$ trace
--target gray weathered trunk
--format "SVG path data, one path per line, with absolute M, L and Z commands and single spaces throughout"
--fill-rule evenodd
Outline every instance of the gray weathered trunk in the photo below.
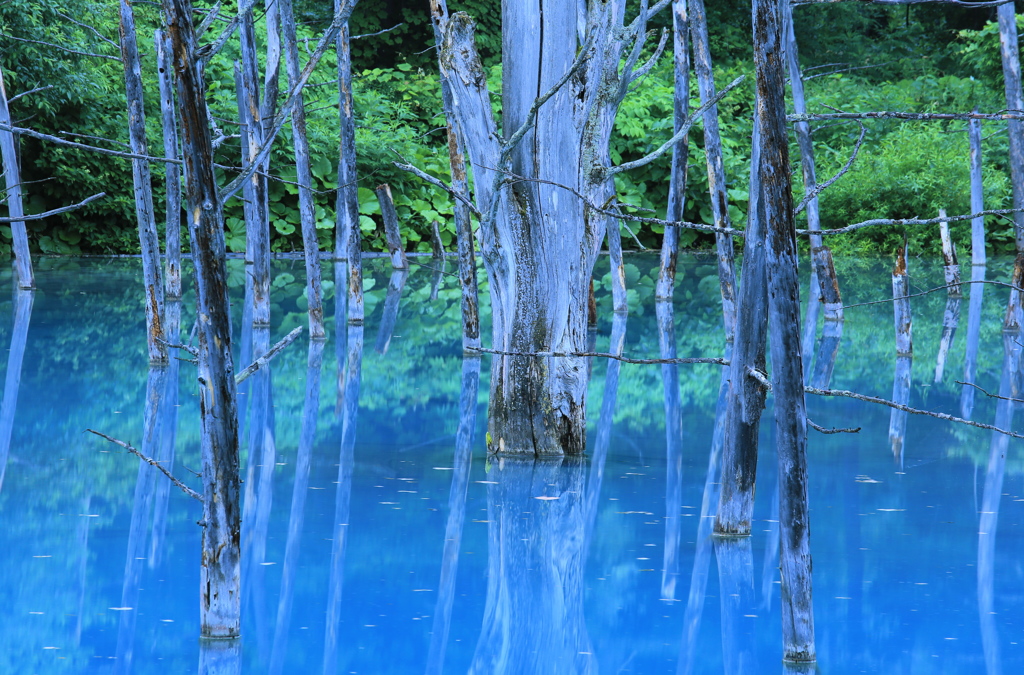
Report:
M 16 150 L 14 133 L 0 129 L 0 160 L 2 158 L 6 192 L 4 200 L 7 204 L 9 216 L 14 219 L 24 215 L 19 162 Z M 34 289 L 34 281 L 25 222 L 16 220 L 11 222 L 14 255 L 18 277 L 18 287 L 22 289 Z M 11 126 L 12 122 L 8 106 L 2 68 L 0 68 L 0 124 Z
M 982 168 L 982 139 L 981 120 L 971 119 L 968 124 L 970 152 L 971 213 L 979 213 L 984 210 L 984 198 Z M 972 246 L 972 265 L 985 265 L 986 261 L 984 215 L 972 219 L 971 242 Z
M 408 264 L 400 231 L 400 226 L 389 185 L 383 184 L 374 189 L 380 206 L 381 215 L 384 225 L 386 243 L 393 269 L 408 269 Z
M 840 321 L 825 321 L 823 328 L 821 338 L 816 351 L 813 369 L 810 378 L 810 386 L 821 389 L 828 389 L 835 367 L 843 333 L 844 322 Z
M 539 0 L 503 4 L 503 37 L 506 53 L 502 103 L 505 143 L 499 141 L 481 66 L 473 44 L 473 25 L 466 15 L 454 14 L 442 25 L 441 68 L 452 87 L 454 105 L 474 172 L 477 207 L 482 214 L 481 251 L 490 281 L 494 348 L 500 352 L 492 361 L 489 431 L 492 452 L 540 454 L 582 454 L 585 446 L 586 361 L 579 356 L 553 359 L 523 354 L 552 351 L 574 354 L 586 349 L 588 288 L 598 247 L 605 232 L 607 217 L 587 211 L 584 204 L 559 185 L 570 186 L 592 204 L 605 204 L 611 196 L 608 145 L 614 114 L 632 76 L 632 66 L 619 75 L 622 54 L 622 7 L 617 3 L 593 6 L 587 19 L 587 35 L 593 50 L 584 64 L 573 70 L 577 54 L 577 4 L 564 2 L 540 11 Z M 507 187 L 502 170 L 524 177 Z M 533 115 L 534 102 L 559 87 Z
M 743 263 L 735 341 L 729 368 L 728 410 L 722 462 L 722 485 L 714 532 L 720 535 L 746 536 L 750 534 L 755 492 L 759 429 L 766 393 L 763 386 L 748 374 L 749 369 L 765 370 L 768 311 L 767 278 L 765 239 L 767 227 L 761 183 L 761 140 L 759 115 L 755 114 L 755 127 L 752 144 L 749 214 L 744 246 Z
M 199 349 L 199 376 L 204 492 L 204 521 L 200 586 L 201 636 L 213 638 L 236 638 L 240 631 L 240 581 L 239 562 L 240 526 L 236 389 L 233 371 L 223 217 L 213 170 L 213 149 L 206 108 L 205 89 L 196 55 L 198 47 L 192 22 L 192 9 L 190 0 L 164 0 L 163 5 L 172 46 L 180 109 L 185 164 L 190 236 L 196 275 Z
M 147 159 L 132 159 L 134 200 L 142 256 L 143 278 L 146 295 L 147 339 L 150 364 L 166 364 L 168 359 L 163 326 L 164 287 L 160 279 L 160 250 L 153 205 L 150 169 Z M 119 5 L 121 59 L 123 63 L 128 108 L 129 138 L 132 154 L 145 156 L 149 154 L 146 135 L 142 77 L 135 29 L 134 14 L 129 0 L 120 0 Z
M 962 298 L 962 289 L 960 285 L 960 268 L 955 245 L 951 239 L 948 222 L 943 220 L 940 224 L 940 238 L 944 262 L 944 275 L 947 286 L 947 293 L 950 298 Z M 946 218 L 946 209 L 939 208 L 939 218 Z
M 980 333 L 986 270 L 985 265 L 977 265 L 971 267 L 971 280 L 968 304 L 968 319 L 963 380 L 966 384 L 962 387 L 961 398 L 961 417 L 965 419 L 971 419 L 974 403 L 976 389 L 972 386 L 967 386 L 975 383 L 975 377 L 980 338 Z
M 310 339 L 326 339 L 323 318 L 320 255 L 316 227 L 312 187 L 312 177 L 310 165 L 310 150 L 307 135 L 303 94 L 298 92 L 291 114 L 292 136 L 295 159 L 299 201 L 300 219 L 307 281 L 306 286 Z M 279 0 L 279 9 L 281 20 L 281 29 L 289 88 L 294 89 L 299 82 L 301 67 L 296 38 L 295 18 L 291 0 Z
M 165 294 L 168 301 L 181 298 L 182 293 L 181 268 L 181 169 L 178 163 L 165 163 L 165 182 L 166 204 L 165 235 Z M 162 30 L 156 30 L 154 37 L 157 59 L 164 153 L 166 159 L 180 159 L 174 92 L 173 69 L 169 40 Z
M 690 62 L 689 47 L 689 25 L 687 7 L 687 0 L 674 0 L 672 7 L 673 17 L 674 93 L 673 105 L 674 115 L 674 133 L 679 131 L 689 114 Z M 666 221 L 680 221 L 684 218 L 689 136 L 687 134 L 673 146 Z M 679 226 L 667 225 L 664 230 L 658 279 L 656 287 L 656 299 L 668 299 L 673 296 L 679 241 Z
M 728 210 L 728 198 L 717 109 L 717 104 L 704 113 L 704 150 L 706 158 L 711 205 L 715 226 L 719 228 L 731 228 L 731 220 Z M 689 0 L 692 11 L 690 21 L 694 52 L 694 64 L 702 106 L 714 98 L 716 91 L 713 75 L 710 45 L 704 0 Z M 735 333 L 736 323 L 735 277 L 733 243 L 731 235 L 716 233 L 716 243 L 718 258 L 718 268 L 723 307 L 723 317 L 726 340 L 732 341 Z
M 1001 50 L 1006 106 L 1009 111 L 1024 112 L 1024 92 L 1022 92 L 1021 75 L 1015 5 L 1011 2 L 999 6 L 997 11 Z M 1024 120 L 1012 118 L 1007 120 L 1009 135 L 1009 159 L 1014 209 L 1024 209 Z M 1016 249 L 1020 251 L 1024 250 L 1024 213 L 1019 211 L 1014 214 Z
M 762 183 L 767 225 L 767 251 L 770 339 L 777 451 L 779 464 L 780 500 L 783 655 L 785 661 L 815 662 L 813 609 L 811 599 L 811 568 L 806 459 L 806 417 L 800 337 L 799 284 L 784 95 L 784 72 L 779 4 L 774 0 L 753 0 L 753 36 L 758 108 L 762 133 Z
M 336 316 L 343 316 L 342 308 L 347 307 L 347 320 L 352 323 L 361 323 L 364 317 L 362 286 L 361 240 L 358 196 L 358 179 L 356 158 L 354 112 L 352 90 L 350 35 L 348 24 L 344 23 L 336 39 L 336 46 L 339 98 L 339 157 L 336 202 L 335 247 L 335 305 Z M 335 0 L 335 13 L 340 12 L 342 0 Z M 347 269 L 340 261 L 347 261 Z
M 263 171 L 254 171 L 243 186 L 244 211 L 246 223 L 246 256 L 247 282 L 252 284 L 251 308 L 253 326 L 270 326 L 270 233 L 267 180 Z M 251 9 L 242 15 L 239 26 L 241 63 L 236 72 L 237 94 L 240 125 L 243 168 L 247 168 L 256 162 L 264 137 L 258 85 L 259 77 L 253 17 Z M 245 332 L 249 326 L 243 326 Z

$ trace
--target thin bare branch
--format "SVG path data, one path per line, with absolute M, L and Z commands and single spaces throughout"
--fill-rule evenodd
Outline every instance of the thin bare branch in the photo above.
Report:
M 819 426 L 808 418 L 807 420 L 808 426 L 825 435 L 843 433 L 857 433 L 861 431 L 861 427 L 851 428 L 833 428 L 829 429 Z
M 931 218 L 927 219 L 910 218 L 906 219 L 873 219 L 850 225 L 842 228 L 827 230 L 816 231 L 817 234 L 826 235 L 842 234 L 866 227 L 878 225 L 923 225 L 936 224 L 943 221 L 950 222 L 965 220 L 971 220 L 977 217 L 990 215 L 999 216 L 1005 216 L 1015 213 L 1024 209 L 999 209 L 982 211 L 974 214 Z M 795 232 L 799 235 L 811 234 L 809 230 L 799 229 Z
M 858 139 L 847 162 L 836 174 L 826 181 L 813 186 L 805 195 L 794 210 L 794 215 L 798 214 L 804 210 L 809 202 L 813 200 L 845 174 L 849 171 L 857 157 L 867 133 L 867 128 L 863 123 L 857 120 L 860 127 L 860 134 Z
M 129 444 L 92 429 L 85 430 L 103 438 L 127 450 L 138 457 L 143 461 L 157 468 L 176 486 L 189 496 L 201 502 L 203 501 L 201 496 L 174 476 L 159 462 L 146 456 Z
M 1005 111 L 993 114 L 972 112 L 968 113 L 917 113 L 894 111 L 871 111 L 867 112 L 846 112 L 811 114 L 812 113 L 787 115 L 787 122 L 802 122 L 836 120 L 879 119 L 892 119 L 918 121 L 948 121 L 952 120 L 967 121 L 974 119 L 981 120 L 996 121 L 1012 119 L 1024 119 L 1024 111 Z
M 955 284 L 950 284 L 937 287 L 921 292 L 895 298 L 889 298 L 881 300 L 859 303 L 848 305 L 844 305 L 843 310 L 865 306 L 888 303 L 898 300 L 922 296 L 938 291 L 945 290 L 970 284 L 984 284 L 998 286 L 1020 291 L 1024 290 L 1016 287 L 1008 283 L 989 280 L 963 280 Z
M 86 199 L 76 204 L 71 205 L 48 211 L 43 213 L 30 215 L 24 215 L 17 218 L 5 217 L 0 217 L 0 223 L 22 222 L 32 220 L 39 220 L 48 217 L 72 211 L 82 207 L 89 203 L 107 196 L 105 192 L 101 192 Z
M 98 38 L 102 41 L 114 47 L 118 51 L 120 51 L 120 45 L 115 41 L 103 35 L 98 29 L 91 25 L 83 23 L 66 14 L 56 11 L 55 12 L 56 14 L 66 20 L 93 33 Z
M 662 359 L 637 359 L 609 353 L 587 352 L 516 352 L 496 350 L 479 347 L 466 347 L 470 351 L 506 356 L 552 357 L 556 358 L 577 357 L 589 357 L 608 358 L 626 363 L 642 365 L 667 364 L 706 364 L 729 365 L 729 361 L 723 358 L 705 357 Z
M 957 384 L 974 387 L 989 397 L 1018 403 L 1024 403 L 1024 399 L 1013 398 L 1011 397 L 1006 397 L 991 393 L 979 386 L 973 383 L 956 380 L 955 383 Z
M 7 103 L 10 104 L 20 98 L 36 93 L 54 88 L 54 85 L 47 85 L 35 88 L 18 94 L 8 99 Z
M 746 76 L 740 76 L 720 91 L 714 97 L 694 111 L 676 133 L 666 142 L 656 150 L 641 158 L 632 162 L 606 168 L 605 172 L 608 178 L 622 172 L 638 168 L 650 163 L 675 146 L 675 144 L 687 134 L 695 121 L 702 116 L 711 107 L 715 105 L 744 80 Z M 721 227 L 715 230 L 721 232 Z
M 356 35 L 349 38 L 351 42 L 351 40 L 362 39 L 377 36 L 389 32 L 393 31 L 404 25 L 404 23 L 400 23 L 396 25 L 373 33 Z
M 235 381 L 236 385 L 241 383 L 251 375 L 261 368 L 266 366 L 274 356 L 295 340 L 302 331 L 304 327 L 300 326 L 293 330 L 246 368 L 235 376 Z
M 85 52 L 68 48 L 57 44 L 48 42 L 16 37 L 8 34 L 0 33 L 0 38 L 5 38 L 21 42 L 43 45 L 68 53 L 81 56 L 98 58 L 112 60 L 120 62 L 122 58 L 115 56 Z
M 180 160 L 153 156 L 139 155 L 132 153 L 116 151 L 66 140 L 58 137 L 34 131 L 30 129 L 0 124 L 0 130 L 8 131 L 57 144 L 93 152 L 129 159 L 142 159 L 154 162 L 159 162 L 180 165 L 184 163 Z
M 440 180 L 430 175 L 410 164 L 406 163 L 393 162 L 393 165 L 400 169 L 410 172 L 421 179 L 445 191 L 465 204 L 477 218 L 481 218 L 482 214 L 469 199 Z
M 1012 2 L 1014 0 L 991 0 L 987 2 L 974 2 L 962 0 L 855 0 L 862 3 L 889 5 L 934 4 L 949 4 L 963 7 L 980 8 L 987 8 L 994 7 Z M 791 4 L 795 6 L 821 4 L 830 4 L 849 1 L 852 0 L 790 0 Z

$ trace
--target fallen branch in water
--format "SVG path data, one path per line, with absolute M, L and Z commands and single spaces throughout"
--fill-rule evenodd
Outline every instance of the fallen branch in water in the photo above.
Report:
M 301 326 L 294 329 L 255 361 L 242 371 L 236 374 L 235 379 L 236 385 L 241 383 L 251 375 L 261 368 L 266 366 L 274 356 L 296 339 L 303 329 Z
M 87 431 L 103 438 L 125 449 L 139 457 L 141 460 L 159 469 L 172 483 L 183 491 L 188 495 L 201 502 L 203 501 L 201 496 L 174 476 L 159 462 L 146 456 L 129 444 L 97 431 L 86 428 Z
M 826 435 L 830 434 L 847 433 L 857 433 L 861 431 L 861 427 L 851 428 L 835 428 L 829 429 L 819 426 L 808 418 L 807 421 L 808 426 L 821 433 Z

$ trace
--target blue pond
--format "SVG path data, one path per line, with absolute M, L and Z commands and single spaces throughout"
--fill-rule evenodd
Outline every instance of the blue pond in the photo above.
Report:
M 380 260 L 367 262 L 366 327 L 335 331 L 320 349 L 300 338 L 241 387 L 244 510 L 243 637 L 237 650 L 202 647 L 198 639 L 200 505 L 119 447 L 84 431 L 92 428 L 152 452 L 194 489 L 201 488 L 195 367 L 181 360 L 165 372 L 147 371 L 140 266 L 137 260 L 39 260 L 36 291 L 0 301 L 0 344 L 8 350 L 0 424 L 0 673 L 193 673 L 204 663 L 210 672 L 403 674 L 418 673 L 782 673 L 776 477 L 770 402 L 764 418 L 754 533 L 747 541 L 714 541 L 709 536 L 717 486 L 716 411 L 722 374 L 720 365 L 635 365 L 595 357 L 591 367 L 588 459 L 545 464 L 487 458 L 484 447 L 489 360 L 462 358 L 456 280 L 418 266 L 402 284 Z M 851 399 L 808 396 L 809 418 L 822 427 L 860 427 L 859 433 L 808 433 L 814 598 L 820 673 L 1011 673 L 1024 671 L 1024 465 L 1020 439 Z M 821 325 L 805 346 L 809 384 L 905 400 L 909 405 L 1021 430 L 1015 404 L 985 395 L 1013 391 L 1019 373 L 1004 373 L 1006 287 L 974 285 L 956 302 L 941 291 L 913 298 L 914 357 L 897 362 L 890 303 L 849 307 L 841 331 Z M 670 332 L 659 332 L 651 281 L 653 258 L 629 258 L 630 315 L 613 320 L 605 265 L 596 291 L 601 312 L 593 351 L 610 352 L 624 333 L 624 355 L 655 359 L 673 343 L 679 356 L 724 356 L 714 260 L 693 256 L 681 260 Z M 273 325 L 268 336 L 243 329 L 244 266 L 231 260 L 237 362 L 305 322 L 300 262 L 275 262 Z M 857 260 L 839 263 L 844 299 L 850 305 L 892 297 L 887 261 Z M 942 268 L 921 260 L 910 269 L 915 292 L 943 285 Z M 999 259 L 983 270 L 989 280 L 1008 281 L 1012 261 Z M 195 315 L 191 291 L 180 305 L 184 342 Z M 8 271 L 0 287 L 14 287 Z

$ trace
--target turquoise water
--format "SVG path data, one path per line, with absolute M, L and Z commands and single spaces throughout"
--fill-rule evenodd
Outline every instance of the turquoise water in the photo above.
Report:
M 145 441 L 147 380 L 155 394 L 156 454 L 174 452 L 174 474 L 198 490 L 198 414 L 193 365 L 181 363 L 174 388 L 147 376 L 140 267 L 137 261 L 43 259 L 38 263 L 37 292 L 0 301 L 0 345 L 9 350 L 0 427 L 0 608 L 0 673 L 187 673 L 237 667 L 246 673 L 772 673 L 782 671 L 771 410 L 764 417 L 755 528 L 749 542 L 717 545 L 706 535 L 716 480 L 709 477 L 721 370 L 715 365 L 646 366 L 594 360 L 588 412 L 590 459 L 556 465 L 487 460 L 483 441 L 489 361 L 461 359 L 456 278 L 445 275 L 432 301 L 433 270 L 416 267 L 405 283 L 390 337 L 380 332 L 391 270 L 369 261 L 366 328 L 334 331 L 319 357 L 301 338 L 273 361 L 267 381 L 252 377 L 240 395 L 246 504 L 243 638 L 239 650 L 215 654 L 198 643 L 199 504 L 117 447 L 83 430 L 93 428 L 140 447 Z M 1024 669 L 1024 494 L 1021 440 L 1001 444 L 988 431 L 919 416 L 892 419 L 889 409 L 851 400 L 809 398 L 809 417 L 823 427 L 861 427 L 859 434 L 807 434 L 819 671 L 823 673 L 1013 673 Z M 965 296 L 940 380 L 935 381 L 946 293 L 913 298 L 915 348 L 908 404 L 992 423 L 998 413 L 1004 427 L 1014 408 L 975 390 L 973 403 L 962 398 L 970 302 Z M 890 304 L 849 308 L 830 381 L 833 387 L 891 399 L 896 363 Z M 678 356 L 723 356 L 713 260 L 687 256 L 681 261 L 673 320 Z M 613 331 L 625 330 L 625 354 L 643 359 L 660 355 L 649 258 L 631 259 L 632 310 L 624 325 L 613 325 L 606 283 L 597 285 L 601 313 L 594 350 L 607 352 Z M 986 287 L 980 309 L 975 383 L 990 393 L 1001 390 L 1005 288 Z M 304 322 L 301 262 L 276 262 L 272 342 Z M 848 305 L 891 297 L 885 261 L 841 263 L 844 298 Z M 912 269 L 915 291 L 942 285 L 942 269 L 921 262 Z M 828 341 L 807 346 L 814 378 L 828 373 Z M 244 277 L 241 261 L 230 261 L 236 311 L 243 303 Z M 986 270 L 988 279 L 1008 280 L 1010 261 L 996 260 Z M 246 336 L 237 310 L 235 343 L 249 351 L 255 336 Z M 181 308 L 186 334 L 194 316 L 191 293 Z M 14 286 L 5 272 L 0 289 Z

